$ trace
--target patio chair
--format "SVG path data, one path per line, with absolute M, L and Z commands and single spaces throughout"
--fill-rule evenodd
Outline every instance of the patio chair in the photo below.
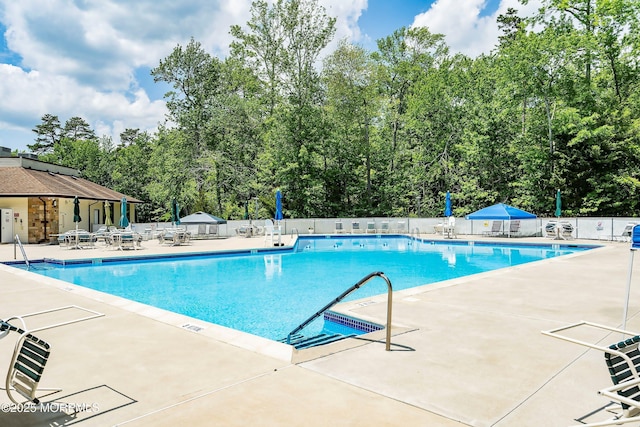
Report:
M 360 227 L 360 223 L 357 221 L 352 221 L 352 234 L 360 233 L 361 232 Z
M 498 236 L 502 234 L 502 221 L 493 221 L 491 230 L 483 232 L 483 235 L 490 236 Z
M 618 241 L 626 242 L 630 242 L 633 229 L 635 227 L 636 223 L 634 222 L 630 222 L 625 225 L 625 227 L 619 236 L 614 236 L 613 240 Z
M 335 233 L 337 234 L 341 234 L 345 232 L 342 221 L 336 221 L 335 224 Z
M 385 220 L 381 222 L 380 232 L 383 233 L 389 233 L 389 221 Z
M 520 233 L 520 220 L 512 220 L 511 222 L 510 220 L 510 225 L 509 234 L 510 236 L 516 234 L 516 235 Z
M 407 231 L 406 222 L 403 220 L 401 220 L 397 222 L 397 226 L 396 231 L 398 233 L 406 233 Z
M 132 232 L 123 232 L 119 233 L 113 233 L 113 243 L 117 249 L 121 250 L 128 249 L 136 249 L 141 247 L 142 235 Z
M 366 234 L 371 233 L 375 234 L 377 232 L 374 221 L 369 221 L 367 224 Z
M 50 345 L 32 334 L 5 321 L 0 321 L 0 333 L 4 332 L 3 337 L 10 331 L 19 333 L 20 335 L 15 345 L 13 355 L 10 362 L 5 384 L 6 393 L 11 401 L 16 404 L 21 404 L 12 393 L 16 392 L 29 401 L 39 405 L 39 400 L 36 396 L 45 366 L 48 360 L 50 353 Z M 48 388 L 40 390 L 59 391 L 62 389 L 52 389 Z
M 604 352 L 605 362 L 612 381 L 614 385 L 597 391 L 600 394 L 620 405 L 622 412 L 613 419 L 592 423 L 579 425 L 583 427 L 594 427 L 625 424 L 631 422 L 640 422 L 640 352 L 638 348 L 640 341 L 640 335 L 635 333 L 590 322 L 584 321 L 543 332 L 543 334 Z M 558 333 L 583 326 L 591 327 L 617 333 L 621 333 L 630 337 L 607 347 L 583 341 Z
M 281 231 L 279 227 L 275 228 L 273 221 L 270 219 L 266 219 L 264 229 L 265 241 L 265 245 L 270 238 L 271 246 L 274 246 L 274 238 L 277 234 L 277 242 L 276 246 L 281 246 Z

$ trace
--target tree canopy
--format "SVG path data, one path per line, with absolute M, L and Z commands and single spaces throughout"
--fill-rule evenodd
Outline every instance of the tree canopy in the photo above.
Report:
M 442 35 L 431 33 L 428 28 L 401 28 L 378 41 L 375 52 L 341 39 L 332 52 L 327 50 L 335 32 L 335 19 L 315 0 L 278 0 L 273 3 L 254 1 L 248 24 L 229 28 L 233 39 L 228 58 L 212 56 L 196 39 L 177 47 L 150 72 L 155 80 L 172 86 L 166 96 L 169 118 L 154 134 L 125 129 L 117 147 L 107 138 L 99 138 L 83 119 L 75 116 L 62 125 L 57 116 L 47 113 L 33 130 L 38 136 L 29 148 L 47 160 L 81 169 L 87 178 L 149 202 L 139 209 L 139 221 L 167 220 L 171 199 L 176 199 L 187 213 L 203 209 L 223 218 L 242 218 L 248 201 L 258 201 L 261 218 L 275 214 L 275 190 L 282 190 L 285 217 L 392 216 L 442 216 L 444 194 L 450 190 L 455 215 L 464 215 L 490 204 L 504 201 L 540 215 L 554 215 L 556 189 L 562 189 L 565 215 L 636 216 L 640 199 L 640 0 L 545 0 L 538 16 L 523 18 L 512 8 L 495 22 L 502 34 L 492 52 L 475 58 L 451 53 Z

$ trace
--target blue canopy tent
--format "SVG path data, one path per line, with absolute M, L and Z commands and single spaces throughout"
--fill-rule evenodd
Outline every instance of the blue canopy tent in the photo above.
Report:
M 179 224 L 227 224 L 227 221 L 223 219 L 207 213 L 200 211 L 186 216 L 179 219 Z
M 496 220 L 509 221 L 516 220 L 537 219 L 536 215 L 502 203 L 500 203 L 479 210 L 466 216 L 466 219 L 471 220 Z

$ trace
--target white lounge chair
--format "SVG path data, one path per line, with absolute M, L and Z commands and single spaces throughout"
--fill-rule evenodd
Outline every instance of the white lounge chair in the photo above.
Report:
M 563 221 L 551 220 L 545 226 L 545 231 L 546 237 L 555 239 L 556 240 L 568 240 L 573 238 L 573 234 L 574 228 L 572 224 L 567 221 Z
M 381 222 L 380 232 L 383 233 L 389 233 L 389 221 L 385 220 Z
M 543 334 L 604 352 L 603 353 L 609 374 L 614 385 L 597 391 L 599 394 L 621 406 L 622 412 L 614 418 L 600 422 L 580 424 L 581 427 L 591 427 L 608 426 L 640 422 L 640 351 L 638 347 L 640 343 L 640 338 L 639 334 L 590 322 L 583 321 L 578 323 L 568 325 L 547 331 L 542 331 Z M 607 347 L 579 340 L 571 336 L 559 333 L 581 327 L 586 327 L 600 329 L 609 332 L 620 333 L 629 337 Z
M 51 346 L 45 341 L 35 336 L 35 332 L 67 325 L 103 316 L 103 314 L 95 311 L 72 305 L 7 318 L 6 320 L 0 320 L 0 339 L 5 338 L 11 331 L 19 334 L 9 366 L 5 383 L 5 390 L 10 400 L 17 405 L 21 405 L 25 402 L 18 401 L 14 393 L 18 394 L 29 401 L 39 405 L 39 399 L 35 394 L 40 390 L 55 392 L 60 391 L 60 388 L 40 388 L 39 384 L 41 379 L 51 351 Z M 69 309 L 75 309 L 91 313 L 87 316 L 29 330 L 26 325 L 24 318 L 62 311 Z M 20 322 L 18 326 L 15 321 Z
M 636 223 L 634 222 L 630 222 L 625 225 L 625 227 L 619 236 L 614 236 L 614 240 L 618 241 L 629 242 L 631 241 L 631 237 L 633 230 L 633 229 L 636 225 Z
M 270 240 L 271 246 L 281 246 L 281 231 L 279 227 L 275 227 L 273 222 L 270 218 L 265 221 L 264 231 L 265 239 L 265 245 L 267 242 L 267 240 Z M 277 236 L 277 245 L 274 241 L 275 236 Z
M 345 232 L 345 230 L 342 221 L 336 221 L 335 224 L 335 233 L 337 234 L 341 234 Z
M 3 321 L 0 324 L 0 331 L 4 332 L 13 331 L 21 335 L 16 342 L 14 352 L 10 362 L 9 369 L 6 379 L 6 391 L 9 398 L 14 404 L 21 404 L 12 393 L 16 392 L 29 401 L 39 405 L 39 400 L 36 395 L 42 375 L 50 354 L 50 345 L 46 342 L 38 338 L 29 332 Z M 62 389 L 52 389 L 59 392 Z
M 369 221 L 367 224 L 366 234 L 367 233 L 371 233 L 375 234 L 377 232 L 374 221 Z
M 357 221 L 352 221 L 352 234 L 356 234 L 361 232 L 360 227 L 360 223 Z

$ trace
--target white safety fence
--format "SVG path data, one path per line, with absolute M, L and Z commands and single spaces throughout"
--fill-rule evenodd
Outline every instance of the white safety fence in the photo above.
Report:
M 353 233 L 397 233 L 417 235 L 437 235 L 442 233 L 442 225 L 446 218 L 376 217 L 372 218 L 327 218 L 285 219 L 279 222 L 282 235 Z M 603 240 L 629 240 L 628 236 L 624 234 L 625 228 L 630 224 L 640 223 L 640 218 L 626 217 L 617 218 L 605 217 L 582 217 L 564 218 L 560 220 L 569 222 L 573 227 L 573 238 L 578 239 Z M 215 232 L 207 225 L 207 238 L 246 235 L 245 231 L 249 226 L 253 231 L 253 235 L 263 234 L 265 219 L 260 220 L 230 220 L 225 224 L 217 225 Z M 455 218 L 455 235 L 484 235 L 491 234 L 493 220 L 467 220 L 463 218 Z M 556 218 L 538 218 L 531 220 L 520 220 L 518 231 L 511 237 L 545 236 L 545 225 Z M 171 222 L 163 223 L 137 223 L 131 225 L 133 230 L 141 234 L 147 239 L 152 239 L 163 229 L 172 227 Z M 181 225 L 197 237 L 202 230 L 202 225 Z M 502 224 L 503 235 L 509 234 L 510 224 L 508 220 Z M 97 224 L 92 227 L 96 229 L 101 225 Z M 341 229 L 337 223 L 342 224 Z

